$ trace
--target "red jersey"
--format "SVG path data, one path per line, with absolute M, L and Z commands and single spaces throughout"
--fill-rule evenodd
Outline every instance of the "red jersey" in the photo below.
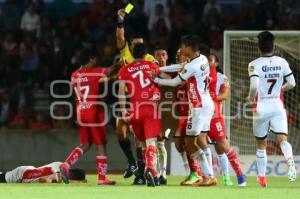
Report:
M 126 84 L 130 98 L 131 103 L 136 104 L 134 103 L 145 102 L 158 101 L 159 99 L 159 89 L 157 85 L 153 82 L 152 77 L 153 72 L 157 75 L 160 73 L 159 66 L 152 62 L 141 60 L 143 61 L 137 61 L 127 65 L 121 68 L 119 72 L 119 79 L 127 81 Z
M 99 85 L 98 80 L 102 77 L 106 76 L 108 72 L 107 68 L 96 67 L 93 67 L 89 68 L 81 68 L 72 73 L 71 78 L 72 87 L 74 88 L 76 95 L 76 105 L 81 105 L 81 109 L 87 109 L 91 107 L 94 103 L 95 102 L 99 100 Z
M 186 89 L 186 85 L 179 85 L 177 88 L 176 97 L 178 103 L 179 101 L 179 104 L 175 107 L 177 107 L 178 115 L 181 116 L 188 116 L 189 110 L 189 106 L 188 97 Z

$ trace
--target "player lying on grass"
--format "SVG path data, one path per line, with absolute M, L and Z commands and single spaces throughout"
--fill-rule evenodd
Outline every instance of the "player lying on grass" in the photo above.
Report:
M 256 139 L 257 149 L 256 154 L 257 158 L 258 182 L 262 187 L 267 187 L 267 182 L 266 178 L 267 158 L 266 150 L 267 144 L 267 135 L 269 131 L 275 134 L 277 141 L 286 160 L 288 165 L 288 177 L 289 181 L 295 181 L 296 177 L 296 173 L 295 164 L 293 158 L 293 153 L 291 144 L 287 141 L 288 131 L 288 124 L 286 110 L 283 102 L 281 98 L 282 93 L 295 87 L 296 83 L 288 62 L 283 58 L 273 54 L 274 46 L 274 35 L 266 30 L 258 35 L 258 45 L 261 56 L 253 61 L 249 63 L 248 69 L 250 80 L 250 85 L 249 94 L 247 98 L 248 102 L 255 103 L 255 108 L 253 116 L 253 132 Z
M 145 180 L 143 176 L 144 168 L 145 164 L 143 160 L 143 156 L 141 146 L 136 142 L 137 165 L 131 149 L 131 144 L 128 135 L 130 130 L 130 126 L 121 119 L 117 118 L 116 122 L 116 126 L 118 139 L 120 146 L 126 157 L 128 161 L 127 167 L 123 175 L 125 179 L 126 178 L 130 178 L 135 172 L 136 176 L 133 183 L 133 184 L 137 185 L 141 184 L 145 184 Z M 121 57 L 127 65 L 128 64 L 132 63 L 134 60 L 132 53 L 135 44 L 143 43 L 144 41 L 141 36 L 135 36 L 131 37 L 130 43 L 126 41 L 125 36 L 124 22 L 125 18 L 125 9 L 119 9 L 117 15 L 118 15 L 117 22 L 116 34 L 117 46 L 120 51 Z M 143 59 L 147 61 L 154 62 L 154 57 L 147 53 Z
M 207 156 L 211 156 L 211 154 L 207 144 L 207 134 L 210 129 L 210 122 L 214 112 L 214 104 L 208 91 L 209 79 L 209 75 L 210 71 L 208 61 L 206 57 L 199 54 L 199 40 L 197 36 L 193 35 L 187 35 L 182 38 L 181 48 L 181 52 L 190 59 L 190 62 L 185 65 L 182 72 L 177 77 L 170 80 L 158 78 L 155 78 L 155 82 L 162 85 L 171 86 L 175 87 L 186 81 L 188 93 L 188 97 L 190 104 L 190 113 L 187 124 L 185 143 L 187 153 L 193 155 L 197 159 L 206 178 L 203 182 L 199 182 L 199 185 L 216 185 L 217 179 L 214 177 L 212 169 L 209 165 Z
M 33 166 L 21 166 L 14 169 L 10 171 L 2 172 L 0 172 L 0 183 L 60 183 L 62 182 L 61 175 L 59 167 L 62 163 L 60 162 L 54 162 L 47 165 L 42 166 L 37 168 Z M 85 176 L 85 172 L 83 170 L 79 169 L 71 169 L 70 172 L 70 182 L 86 182 Z
M 110 67 L 106 68 L 102 67 L 97 67 L 96 56 L 93 51 L 86 49 L 81 51 L 80 59 L 81 67 L 72 74 L 71 81 L 73 87 L 76 95 L 76 112 L 77 120 L 80 136 L 80 145 L 74 149 L 65 161 L 60 167 L 62 176 L 62 180 L 66 183 L 68 183 L 69 176 L 69 168 L 71 167 L 88 151 L 92 144 L 94 144 L 96 148 L 96 167 L 98 174 L 98 185 L 114 185 L 116 181 L 112 181 L 106 178 L 107 170 L 107 160 L 105 148 L 106 142 L 106 131 L 105 126 L 107 121 L 103 106 L 98 103 L 101 103 L 99 93 L 99 79 L 108 75 L 117 69 L 114 67 Z

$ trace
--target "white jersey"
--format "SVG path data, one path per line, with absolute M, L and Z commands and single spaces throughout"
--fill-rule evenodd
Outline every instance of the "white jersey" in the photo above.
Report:
M 210 77 L 209 76 L 210 70 L 207 58 L 205 56 L 201 55 L 193 59 L 187 64 L 184 67 L 183 71 L 180 75 L 181 79 L 187 81 L 187 88 L 189 101 L 191 104 L 193 109 L 194 108 L 199 108 L 203 106 L 210 106 L 212 102 L 212 100 L 210 96 L 208 88 L 209 86 Z
M 217 72 L 217 87 L 216 91 L 218 96 L 220 92 L 220 90 L 224 87 L 230 87 L 227 76 L 226 75 L 219 72 Z
M 283 111 L 284 107 L 283 103 L 280 98 L 281 96 L 281 89 L 284 82 L 284 78 L 288 76 L 292 75 L 292 72 L 287 61 L 283 58 L 276 56 L 264 56 L 259 58 L 258 58 L 253 61 L 249 63 L 248 69 L 250 78 L 256 75 L 259 79 L 259 84 L 257 94 L 257 112 L 264 113 L 276 112 Z
M 28 183 L 39 182 L 39 179 L 41 178 L 23 179 L 23 175 L 26 170 L 31 169 L 36 169 L 36 167 L 30 166 L 20 166 L 13 170 L 8 172 L 6 172 L 5 177 L 6 182 L 9 183 L 22 183 L 20 182 Z M 54 162 L 37 168 L 51 167 L 53 174 L 47 177 L 50 179 L 55 180 L 55 173 L 60 172 L 59 167 L 61 164 L 61 162 Z M 44 177 L 46 177 L 45 175 Z

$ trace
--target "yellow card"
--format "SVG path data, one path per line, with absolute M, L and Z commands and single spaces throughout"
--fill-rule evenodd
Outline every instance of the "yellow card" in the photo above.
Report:
M 128 3 L 125 8 L 125 13 L 129 14 L 132 10 L 134 7 L 134 5 L 130 3 Z

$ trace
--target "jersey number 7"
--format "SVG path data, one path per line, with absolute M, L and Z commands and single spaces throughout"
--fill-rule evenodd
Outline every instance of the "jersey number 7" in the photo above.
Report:
M 268 78 L 267 83 L 270 83 L 270 86 L 268 90 L 268 94 L 271 94 L 274 86 L 276 84 L 277 80 L 275 79 L 269 79 Z

